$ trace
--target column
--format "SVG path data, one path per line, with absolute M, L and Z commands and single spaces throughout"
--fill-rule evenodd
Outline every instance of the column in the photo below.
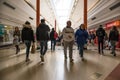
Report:
M 55 21 L 55 25 L 54 29 L 56 32 L 56 19 Z
M 87 0 L 84 0 L 84 23 L 86 30 L 87 28 Z
M 36 0 L 36 28 L 40 23 L 40 0 Z

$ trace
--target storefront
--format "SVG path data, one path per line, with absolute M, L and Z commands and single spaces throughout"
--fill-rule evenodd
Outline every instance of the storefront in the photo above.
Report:
M 116 47 L 119 48 L 120 48 L 120 20 L 115 20 L 117 21 L 113 21 L 105 24 L 105 29 L 107 34 L 109 35 L 110 31 L 113 26 L 116 26 L 119 32 L 119 39 L 118 43 Z
M 14 27 L 12 26 L 0 24 L 0 46 L 6 44 L 11 44 L 13 41 L 13 33 Z

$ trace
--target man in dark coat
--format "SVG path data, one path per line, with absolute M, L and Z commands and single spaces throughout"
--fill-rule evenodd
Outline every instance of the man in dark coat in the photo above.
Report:
M 44 62 L 44 56 L 47 50 L 47 43 L 49 39 L 49 34 L 48 34 L 50 30 L 49 26 L 45 23 L 45 19 L 41 19 L 41 22 L 39 26 L 37 27 L 36 32 L 37 41 L 41 42 L 40 43 L 40 51 L 41 55 L 40 58 L 41 56 L 41 61 Z
M 112 56 L 116 56 L 115 47 L 116 49 L 116 44 L 119 40 L 119 32 L 116 27 L 117 26 L 113 26 L 111 32 L 110 30 L 109 39 L 109 43 L 110 41 L 112 48 L 112 52 L 110 53 L 114 55 Z
M 98 37 L 98 51 L 100 55 L 101 53 L 104 54 L 103 49 L 104 39 L 105 35 L 105 31 L 102 27 L 102 25 L 100 25 L 100 26 L 96 32 L 96 36 Z

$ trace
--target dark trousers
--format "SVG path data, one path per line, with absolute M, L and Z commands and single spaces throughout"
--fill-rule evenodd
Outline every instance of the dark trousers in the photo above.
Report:
M 26 50 L 26 59 L 30 58 L 29 57 L 30 48 L 31 44 L 31 41 L 25 40 Z
M 55 50 L 56 40 L 51 40 L 51 50 Z
M 19 45 L 15 45 L 16 49 L 16 55 L 20 50 Z
M 101 53 L 102 52 L 103 54 L 103 47 L 104 43 L 103 40 L 98 40 L 98 52 Z
M 79 44 L 79 51 L 80 57 L 84 57 L 83 56 L 84 44 Z
M 47 41 L 40 41 L 40 52 L 42 56 L 44 56 L 47 50 L 47 42 L 49 41 L 45 40 Z

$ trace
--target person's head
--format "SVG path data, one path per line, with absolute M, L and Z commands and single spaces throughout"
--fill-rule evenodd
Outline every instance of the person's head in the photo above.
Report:
M 67 21 L 67 27 L 71 27 L 71 21 L 69 21 L 71 20 Z
M 117 30 L 116 26 L 114 26 L 113 25 L 112 30 Z
M 100 25 L 99 28 L 102 28 L 102 25 Z
M 28 21 L 25 22 L 26 25 L 30 25 L 30 22 Z
M 82 23 L 79 27 L 79 28 L 84 30 L 85 29 L 85 25 L 83 24 Z
M 45 23 L 45 19 L 41 19 L 41 23 Z
M 54 31 L 54 28 L 52 28 L 52 31 Z
M 19 29 L 17 25 L 15 28 L 15 31 L 18 31 Z

